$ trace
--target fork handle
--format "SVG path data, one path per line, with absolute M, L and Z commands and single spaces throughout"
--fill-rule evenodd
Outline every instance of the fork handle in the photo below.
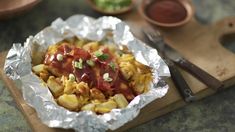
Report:
M 171 77 L 174 83 L 180 94 L 186 102 L 191 102 L 196 100 L 196 99 L 192 91 L 183 77 L 179 70 L 178 70 L 177 66 L 173 64 L 169 64 L 168 66 L 171 74 Z
M 187 60 L 183 58 L 181 58 L 177 60 L 176 59 L 175 63 L 190 73 L 194 76 L 199 80 L 205 84 L 209 87 L 214 89 L 217 90 L 223 87 L 223 83 L 205 71 L 192 63 Z

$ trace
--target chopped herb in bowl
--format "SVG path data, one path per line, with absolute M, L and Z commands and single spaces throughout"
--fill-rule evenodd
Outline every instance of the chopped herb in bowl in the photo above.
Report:
M 112 13 L 119 12 L 117 13 L 124 11 L 122 12 L 128 11 L 130 7 L 132 4 L 132 0 L 92 0 L 96 7 L 97 8 L 101 10 L 106 13 Z

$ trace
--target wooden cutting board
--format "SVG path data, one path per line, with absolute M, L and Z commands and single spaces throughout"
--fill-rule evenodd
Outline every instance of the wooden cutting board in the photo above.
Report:
M 234 54 L 223 47 L 220 42 L 222 36 L 228 34 L 235 33 L 235 18 L 227 18 L 217 23 L 210 25 L 203 26 L 193 19 L 187 24 L 181 27 L 176 28 L 172 29 L 161 29 L 161 31 L 165 36 L 168 43 L 183 55 L 189 60 L 215 77 L 220 80 L 224 82 L 225 87 L 235 84 L 235 54 Z M 122 131 L 127 129 L 138 125 L 155 118 L 174 110 L 187 104 L 182 100 L 182 99 L 172 82 L 170 78 L 166 80 L 169 84 L 170 88 L 166 96 L 160 99 L 154 101 L 142 109 L 138 117 L 117 130 L 118 131 Z M 15 100 L 33 130 L 39 132 L 43 131 L 50 132 L 66 131 L 67 130 L 59 129 L 49 128 L 41 122 L 38 118 L 36 113 L 33 108 L 27 105 L 23 99 L 21 93 L 15 84 L 11 80 L 7 78 L 3 71 L 3 66 L 6 52 L 0 53 L 0 68 L 1 66 L 0 74 L 2 79 L 5 83 Z M 200 99 L 216 92 L 209 88 L 189 74 L 184 71 L 181 72 L 199 100 Z M 144 20 L 140 19 L 140 17 L 137 13 L 126 16 L 121 16 L 130 26 L 134 33 L 137 37 L 141 38 L 140 29 L 145 25 L 147 25 Z

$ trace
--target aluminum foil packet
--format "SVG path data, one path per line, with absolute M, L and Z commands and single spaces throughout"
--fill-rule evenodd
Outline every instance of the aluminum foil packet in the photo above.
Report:
M 16 81 L 20 80 L 22 85 L 20 87 L 24 98 L 27 103 L 35 109 L 42 122 L 50 127 L 73 129 L 76 131 L 85 132 L 101 132 L 109 129 L 114 130 L 120 127 L 126 123 L 134 119 L 139 113 L 141 108 L 142 108 L 155 99 L 163 97 L 168 91 L 168 85 L 161 78 L 170 76 L 169 70 L 167 66 L 158 54 L 156 50 L 148 46 L 133 36 L 128 26 L 118 18 L 105 16 L 97 19 L 82 15 L 75 15 L 70 17 L 65 21 L 59 18 L 52 22 L 51 26 L 47 27 L 34 36 L 30 36 L 23 45 L 15 42 L 7 55 L 4 67 L 5 72 L 8 76 L 10 78 Z M 136 96 L 125 109 L 114 109 L 110 112 L 102 115 L 98 115 L 92 112 L 86 111 L 76 112 L 72 112 L 60 106 L 55 102 L 53 97 L 49 90 L 32 71 L 32 53 L 41 54 L 45 53 L 49 45 L 51 45 L 68 38 L 76 36 L 79 38 L 90 39 L 88 40 L 99 41 L 105 39 L 110 31 L 113 35 L 111 41 L 118 45 L 126 45 L 135 56 L 136 60 L 151 67 L 154 77 L 153 81 L 150 85 L 150 90 L 146 93 Z

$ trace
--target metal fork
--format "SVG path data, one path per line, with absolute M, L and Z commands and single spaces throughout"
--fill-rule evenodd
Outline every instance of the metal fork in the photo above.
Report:
M 157 49 L 159 53 L 160 57 L 161 56 L 168 66 L 171 74 L 171 77 L 175 85 L 183 99 L 187 102 L 191 102 L 196 100 L 196 99 L 192 91 L 187 83 L 178 69 L 178 68 L 174 63 L 174 62 L 169 59 L 165 54 L 165 49 L 164 51 L 165 45 L 163 39 L 160 33 L 161 32 L 156 31 L 152 31 L 152 29 L 148 28 L 144 28 L 143 31 L 142 31 L 145 37 L 144 37 L 148 43 L 147 44 L 152 47 Z

